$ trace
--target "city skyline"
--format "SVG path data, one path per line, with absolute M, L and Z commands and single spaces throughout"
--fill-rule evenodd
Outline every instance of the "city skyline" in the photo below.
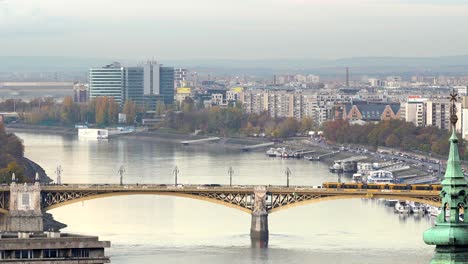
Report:
M 233 59 L 297 58 L 301 57 L 327 59 L 368 56 L 424 57 L 468 54 L 468 38 L 462 34 L 468 23 L 464 18 L 468 12 L 468 1 L 403 1 L 385 0 L 348 1 L 338 0 L 329 1 L 315 0 L 273 1 L 259 0 L 245 2 L 204 0 L 195 2 L 186 0 L 175 2 L 151 2 L 140 0 L 131 2 L 119 1 L 119 5 L 111 5 L 111 1 L 66 1 L 47 0 L 43 1 L 27 0 L 20 1 L 2 0 L 0 4 L 0 29 L 4 38 L 2 55 L 48 56 L 113 57 L 143 59 L 155 55 L 162 59 L 224 58 Z

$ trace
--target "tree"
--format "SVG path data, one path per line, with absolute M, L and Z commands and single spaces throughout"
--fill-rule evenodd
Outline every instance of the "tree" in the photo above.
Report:
M 71 124 L 76 122 L 78 118 L 78 114 L 79 112 L 77 106 L 75 105 L 71 96 L 68 96 L 64 98 L 61 108 L 61 119 L 62 123 L 67 124 Z
M 126 121 L 127 125 L 130 125 L 135 123 L 136 111 L 136 106 L 134 102 L 130 100 L 126 100 L 126 101 L 123 108 L 123 112 L 126 116 Z
M 162 116 L 165 112 L 166 108 L 164 101 L 160 100 L 158 102 L 157 100 L 156 107 L 156 113 L 158 116 Z

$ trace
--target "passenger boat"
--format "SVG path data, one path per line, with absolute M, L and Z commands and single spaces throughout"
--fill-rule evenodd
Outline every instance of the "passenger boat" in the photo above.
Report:
M 370 174 L 367 178 L 367 182 L 370 183 L 394 183 L 394 178 L 392 172 L 383 170 L 376 170 L 378 171 L 374 171 L 370 172 Z

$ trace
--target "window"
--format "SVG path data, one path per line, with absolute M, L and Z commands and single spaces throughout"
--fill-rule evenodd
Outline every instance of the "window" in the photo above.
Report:
M 44 250 L 44 257 L 47 258 L 57 258 L 58 256 L 58 250 L 56 249 L 48 249 Z
M 77 258 L 88 258 L 89 256 L 89 254 L 90 250 L 88 249 L 72 249 L 72 257 Z
M 31 250 L 18 250 L 16 251 L 15 252 L 15 259 L 26 259 L 33 258 L 33 251 Z
M 30 202 L 29 204 L 29 194 L 25 193 L 23 193 L 22 196 L 22 205 L 25 206 L 29 206 Z
M 5 251 L 0 251 L 0 259 L 5 259 Z

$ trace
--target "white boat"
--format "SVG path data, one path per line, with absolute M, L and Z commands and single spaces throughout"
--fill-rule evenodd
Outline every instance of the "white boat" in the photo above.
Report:
M 394 183 L 394 178 L 392 172 L 383 170 L 378 170 L 376 171 L 372 171 L 367 178 L 367 182 L 370 183 Z
M 409 214 L 411 209 L 409 205 L 405 202 L 407 201 L 400 201 L 395 204 L 395 212 L 402 214 Z
M 362 183 L 364 179 L 364 177 L 363 173 L 359 172 L 355 173 L 352 176 L 352 178 L 353 182 L 360 183 Z
M 412 213 L 417 214 L 423 214 L 425 213 L 425 209 L 424 209 L 423 205 L 419 204 L 421 203 L 415 202 L 409 202 L 410 209 Z
M 275 156 L 278 157 L 283 157 L 283 153 L 285 152 L 285 148 L 277 148 L 274 152 Z
M 274 148 L 270 148 L 267 152 L 266 150 L 266 155 L 270 157 L 276 157 L 276 152 L 275 154 L 276 149 Z
M 78 134 L 79 138 L 100 139 L 107 139 L 109 134 L 107 129 L 97 129 L 85 128 L 81 128 L 79 129 L 78 130 Z

